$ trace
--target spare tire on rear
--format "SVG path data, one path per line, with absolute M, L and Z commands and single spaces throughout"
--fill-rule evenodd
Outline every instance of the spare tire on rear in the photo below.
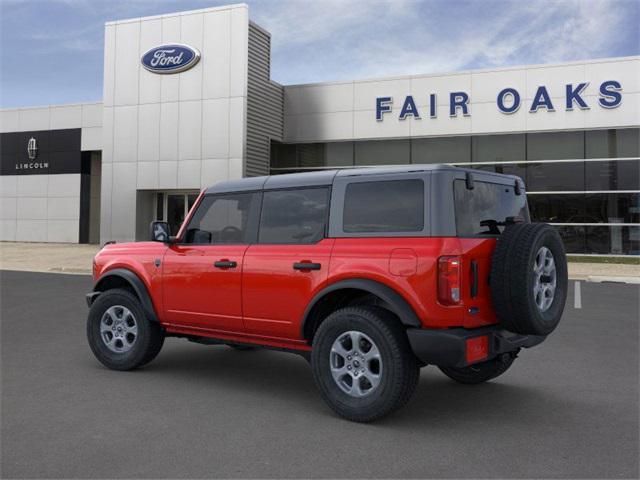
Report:
M 555 228 L 545 223 L 520 223 L 507 226 L 499 238 L 493 255 L 490 279 L 490 284 L 493 304 L 497 317 L 506 329 L 519 334 L 548 335 L 556 328 L 562 315 L 567 295 L 568 279 L 566 256 L 562 240 Z

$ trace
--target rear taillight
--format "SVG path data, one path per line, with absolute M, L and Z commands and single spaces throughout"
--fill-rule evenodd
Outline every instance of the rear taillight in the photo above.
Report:
M 441 256 L 438 261 L 438 298 L 439 302 L 445 305 L 457 305 L 460 301 L 460 256 Z

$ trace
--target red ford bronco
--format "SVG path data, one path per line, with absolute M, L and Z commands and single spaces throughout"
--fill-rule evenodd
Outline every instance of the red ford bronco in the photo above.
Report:
M 530 222 L 524 185 L 518 177 L 444 166 L 413 166 L 331 171 L 249 178 L 219 183 L 203 191 L 176 236 L 171 236 L 166 222 L 151 223 L 151 242 L 108 244 L 94 257 L 94 289 L 88 296 L 87 337 L 93 353 L 107 368 L 127 370 L 145 365 L 158 354 L 166 337 L 179 337 L 203 344 L 225 344 L 237 349 L 264 347 L 300 353 L 309 359 L 320 394 L 334 411 L 350 420 L 365 422 L 379 418 L 406 404 L 415 389 L 421 366 L 434 365 L 455 381 L 474 385 L 504 374 L 522 349 L 540 344 L 559 324 L 567 294 L 567 263 L 562 241 L 553 226 Z

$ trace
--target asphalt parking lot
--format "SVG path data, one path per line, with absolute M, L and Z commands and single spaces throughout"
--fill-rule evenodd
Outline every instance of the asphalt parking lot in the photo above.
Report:
M 86 293 L 92 280 L 87 276 L 1 271 L 1 473 L 3 478 L 56 478 L 359 477 L 638 478 L 639 414 L 639 286 L 633 285 L 581 283 L 582 309 L 574 309 L 573 284 L 564 319 L 556 332 L 540 347 L 523 352 L 508 373 L 490 383 L 472 387 L 455 384 L 433 368 L 423 369 L 415 397 L 402 411 L 370 426 L 350 423 L 335 417 L 316 393 L 309 367 L 302 357 L 270 351 L 239 352 L 223 346 L 204 346 L 169 338 L 157 359 L 142 370 L 124 373 L 107 370 L 94 359 L 85 341 Z

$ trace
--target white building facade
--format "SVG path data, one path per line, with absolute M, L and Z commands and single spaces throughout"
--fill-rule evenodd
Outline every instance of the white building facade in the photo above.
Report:
M 526 181 L 533 218 L 557 225 L 570 252 L 593 254 L 640 254 L 640 57 L 632 57 L 432 75 L 284 86 L 270 80 L 270 34 L 249 20 L 248 6 L 238 5 L 106 23 L 103 103 L 0 110 L 1 198 L 0 239 L 7 241 L 96 242 L 146 239 L 150 220 L 166 219 L 175 230 L 202 188 L 221 180 L 285 172 L 370 165 L 448 163 L 520 175 Z

